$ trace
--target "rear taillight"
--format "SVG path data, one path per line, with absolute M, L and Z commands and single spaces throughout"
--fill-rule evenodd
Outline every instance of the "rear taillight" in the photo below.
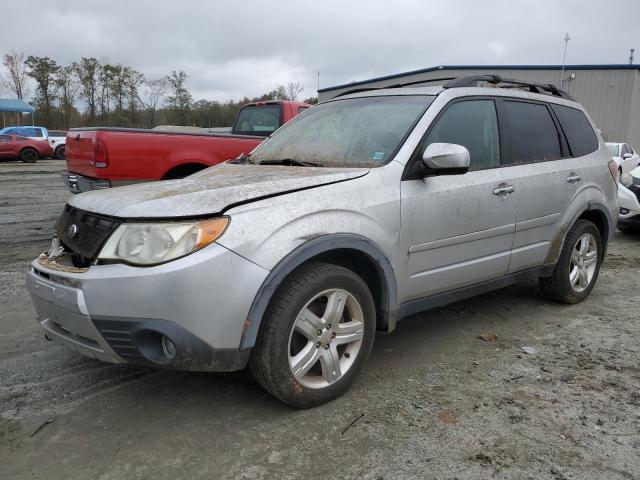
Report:
M 613 179 L 617 187 L 619 180 L 619 173 L 618 168 L 616 162 L 612 159 L 608 161 L 608 166 Z
M 108 152 L 105 144 L 101 138 L 96 137 L 94 152 L 94 160 L 96 168 L 107 168 L 109 160 L 108 159 Z

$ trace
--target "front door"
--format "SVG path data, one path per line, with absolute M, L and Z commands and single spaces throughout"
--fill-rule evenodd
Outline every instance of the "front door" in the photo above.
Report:
M 11 136 L 7 135 L 0 135 L 0 157 L 7 157 L 12 156 L 13 152 L 13 145 L 11 141 Z
M 470 171 L 462 175 L 441 175 L 403 180 L 401 187 L 401 243 L 407 256 L 403 282 L 400 286 L 400 301 L 404 302 L 501 277 L 507 272 L 515 228 L 516 202 L 513 180 L 500 166 L 501 148 L 495 101 L 489 98 L 455 100 L 444 108 L 427 132 L 411 162 L 418 162 L 428 144 L 439 142 L 464 145 L 470 151 Z

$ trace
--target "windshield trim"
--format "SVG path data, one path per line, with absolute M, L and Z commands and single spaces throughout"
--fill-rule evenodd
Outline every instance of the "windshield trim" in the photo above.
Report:
M 324 165 L 318 162 L 320 168 L 379 168 L 388 164 L 395 159 L 396 156 L 427 111 L 436 99 L 437 95 L 433 94 L 415 93 L 417 94 L 399 94 L 377 95 L 376 98 L 400 97 L 417 96 L 431 98 L 426 103 L 425 107 L 418 113 L 415 119 L 409 127 L 394 149 L 384 162 L 375 164 L 367 163 L 355 163 L 347 165 Z M 339 97 L 323 102 L 317 105 L 324 105 L 330 103 L 344 101 L 350 101 L 360 99 L 368 99 L 373 98 L 370 96 L 359 96 L 355 97 Z M 313 110 L 314 106 L 302 112 L 288 122 L 286 122 L 288 127 L 303 118 L 305 114 Z M 253 152 L 246 157 L 249 164 L 259 165 L 261 162 L 254 162 L 251 158 Z M 278 133 L 276 129 L 272 134 Z M 272 136 L 270 134 L 265 141 Z

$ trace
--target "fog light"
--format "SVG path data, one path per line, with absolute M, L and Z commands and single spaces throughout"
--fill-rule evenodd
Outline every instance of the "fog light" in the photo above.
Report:
M 620 214 L 625 215 L 629 213 L 629 210 L 625 208 L 620 208 Z
M 162 334 L 161 340 L 161 344 L 163 352 L 165 356 L 168 360 L 173 360 L 176 355 L 176 347 L 172 340 L 166 336 Z

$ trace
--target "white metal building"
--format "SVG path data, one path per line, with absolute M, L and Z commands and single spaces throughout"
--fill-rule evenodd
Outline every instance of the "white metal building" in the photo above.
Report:
M 610 64 L 612 65 L 567 65 L 564 70 L 562 88 L 584 106 L 602 132 L 605 140 L 630 143 L 635 149 L 640 150 L 640 65 Z M 472 66 L 452 65 L 450 66 L 438 66 L 325 88 L 318 90 L 319 101 L 327 100 L 349 90 L 370 87 L 386 87 L 401 83 L 423 81 L 428 82 L 433 80 L 472 75 L 496 74 L 506 78 L 518 79 L 538 83 L 550 83 L 560 86 L 562 75 L 562 65 L 504 65 Z M 431 85 L 441 83 L 435 80 Z

